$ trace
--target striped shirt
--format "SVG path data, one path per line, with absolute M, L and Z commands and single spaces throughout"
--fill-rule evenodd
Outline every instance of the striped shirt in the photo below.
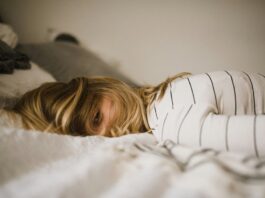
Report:
M 152 103 L 148 117 L 149 124 L 152 129 L 155 136 L 159 142 L 169 139 L 177 143 L 190 146 L 214 148 L 213 149 L 239 152 L 257 156 L 265 156 L 265 75 L 235 71 L 216 71 L 218 72 L 205 73 L 174 80 L 168 86 L 164 96 L 161 100 L 156 100 Z

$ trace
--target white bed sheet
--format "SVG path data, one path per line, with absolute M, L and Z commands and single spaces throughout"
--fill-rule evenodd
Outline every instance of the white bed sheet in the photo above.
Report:
M 157 145 L 154 137 L 149 134 L 134 134 L 116 138 L 108 138 L 96 136 L 86 137 L 74 137 L 30 131 L 20 129 L 0 127 L 0 197 L 46 197 L 113 197 L 117 198 L 132 197 L 204 197 L 265 197 L 265 176 L 264 159 L 256 159 L 241 155 L 221 153 L 205 149 L 193 149 L 174 144 L 168 141 L 161 145 Z

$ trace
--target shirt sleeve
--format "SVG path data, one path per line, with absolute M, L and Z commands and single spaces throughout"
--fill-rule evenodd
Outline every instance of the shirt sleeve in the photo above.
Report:
M 221 150 L 230 151 L 241 152 L 245 153 L 259 157 L 261 156 L 265 156 L 265 146 L 264 142 L 265 138 L 265 115 L 234 115 L 230 116 L 226 115 L 218 115 L 210 113 L 205 119 L 200 130 L 199 141 L 200 146 L 208 147 L 217 149 Z
M 161 118 L 154 128 L 153 132 L 157 139 L 161 142 L 169 139 L 179 144 L 196 147 L 212 148 L 221 151 L 229 151 L 254 155 L 258 157 L 265 156 L 265 146 L 264 142 L 265 138 L 265 115 L 226 115 L 216 114 L 214 111 L 214 107 L 200 104 L 190 104 L 192 105 L 180 106 L 168 111 L 163 118 Z

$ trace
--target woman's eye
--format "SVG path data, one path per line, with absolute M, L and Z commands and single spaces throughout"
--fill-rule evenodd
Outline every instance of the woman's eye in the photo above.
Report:
M 93 120 L 94 125 L 97 126 L 100 124 L 101 120 L 100 112 L 97 112 Z

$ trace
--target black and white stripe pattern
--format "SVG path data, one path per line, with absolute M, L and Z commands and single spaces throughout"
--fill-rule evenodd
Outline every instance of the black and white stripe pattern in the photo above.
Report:
M 171 86 L 169 86 L 170 88 L 170 95 L 172 107 L 173 110 L 174 108 L 174 101 L 172 92 L 172 88 L 171 81 L 169 85 Z
M 156 105 L 154 103 L 154 108 L 155 116 L 157 120 L 159 119 L 158 116 Z
M 234 114 L 237 115 L 237 102 L 236 91 L 234 81 L 232 75 L 227 71 L 225 71 L 229 76 L 230 77 L 233 88 L 234 97 L 234 101 L 235 107 Z
M 195 96 L 194 93 L 192 85 L 189 78 L 187 78 L 187 82 L 188 81 L 191 92 L 193 99 L 193 103 L 196 104 Z
M 182 126 L 184 122 L 191 110 L 193 106 L 194 105 L 190 105 L 190 106 L 186 113 L 182 119 L 182 120 L 179 126 L 177 133 L 177 143 L 181 142 L 180 141 L 180 133 Z
M 229 126 L 230 116 L 228 116 L 227 119 L 225 131 L 225 145 L 226 151 L 229 151 L 229 145 L 228 140 L 229 142 L 228 138 L 229 132 Z
M 161 136 L 161 140 L 163 140 L 164 130 L 164 126 L 165 128 L 166 121 L 168 117 L 168 113 L 167 113 L 163 121 L 162 130 Z
M 248 74 L 245 72 L 243 72 L 248 78 L 250 82 L 252 91 L 253 103 L 253 108 L 255 116 L 256 114 L 256 106 L 255 97 L 255 93 L 253 83 L 249 75 L 250 74 Z
M 253 139 L 254 149 L 256 157 L 259 157 L 259 154 L 257 144 L 256 129 L 257 120 L 256 122 L 257 118 L 257 117 L 255 114 L 253 121 Z
M 207 118 L 208 117 L 204 118 L 204 119 L 201 125 L 199 135 L 199 146 L 202 146 L 202 137 L 204 124 Z
M 174 141 L 179 144 L 183 143 L 198 146 L 204 146 L 222 149 L 228 151 L 237 151 L 243 148 L 251 154 L 257 157 L 265 156 L 265 144 L 261 143 L 261 139 L 265 139 L 265 118 L 264 113 L 265 99 L 258 98 L 265 93 L 264 88 L 265 80 L 265 76 L 261 74 L 251 75 L 245 72 L 229 71 L 221 71 L 217 72 L 205 73 L 200 75 L 174 81 L 169 84 L 166 96 L 159 101 L 155 101 L 154 109 L 152 118 L 155 120 L 151 123 L 158 123 L 159 126 L 150 126 L 160 130 L 155 130 L 154 134 L 160 141 L 174 138 Z M 161 120 L 158 121 L 159 115 Z
M 216 93 L 213 81 L 211 77 L 207 72 L 206 74 L 208 77 L 211 83 L 212 87 L 215 100 L 216 110 L 217 108 L 217 113 L 219 113 L 219 109 L 217 99 Z

